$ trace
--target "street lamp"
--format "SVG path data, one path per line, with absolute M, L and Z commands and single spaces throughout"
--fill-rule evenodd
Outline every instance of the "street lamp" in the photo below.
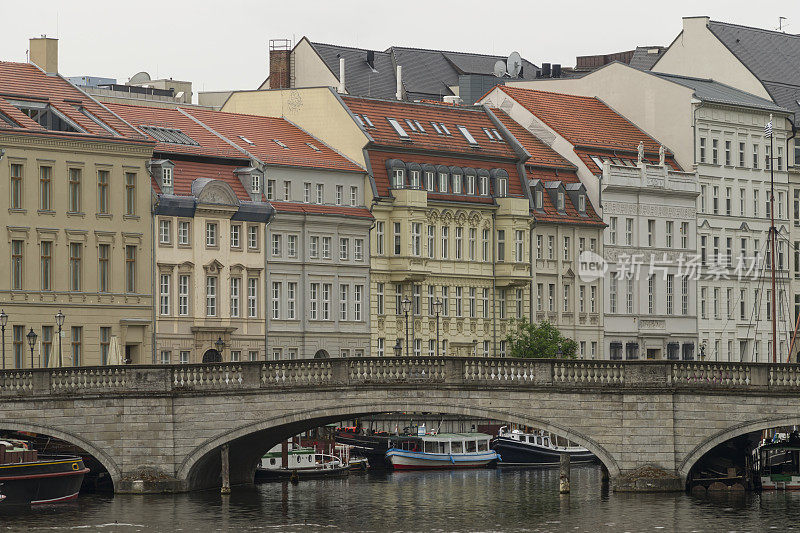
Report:
M 5 310 L 0 310 L 0 327 L 2 330 L 2 369 L 5 370 L 5 328 L 7 324 L 8 320 L 8 315 L 3 311 Z
M 395 346 L 393 347 L 395 355 L 395 356 L 399 357 L 401 354 L 402 349 L 401 340 L 402 339 L 398 338 L 397 337 Z
M 439 319 L 441 310 L 443 305 L 441 299 L 437 298 L 434 302 L 433 305 L 436 317 L 436 352 L 437 358 L 440 354 L 440 338 Z
M 36 343 L 37 335 L 31 327 L 30 330 L 26 335 L 30 349 L 31 353 L 31 367 L 33 368 L 34 347 Z M 40 368 L 41 366 L 41 358 L 40 360 Z M 24 364 L 21 366 L 24 367 Z
M 214 343 L 219 354 L 220 358 L 220 362 L 222 362 L 222 354 L 225 346 L 225 342 L 220 338 L 222 337 L 218 337 L 218 340 Z
M 411 300 L 407 298 L 401 301 L 403 311 L 405 315 L 405 325 L 406 333 L 405 331 L 406 355 L 408 358 L 409 354 L 409 321 L 408 314 L 411 308 Z
M 63 367 L 62 332 L 62 328 L 65 318 L 65 316 L 60 309 L 59 311 L 55 316 L 56 323 L 58 327 L 59 351 L 59 367 Z

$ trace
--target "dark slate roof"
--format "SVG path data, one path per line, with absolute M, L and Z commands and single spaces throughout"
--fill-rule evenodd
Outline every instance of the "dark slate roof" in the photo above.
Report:
M 374 51 L 375 59 L 375 72 L 366 64 L 367 50 L 363 49 L 322 43 L 310 43 L 337 78 L 339 73 L 339 57 L 345 57 L 345 84 L 348 94 L 381 98 L 394 98 L 396 90 L 395 66 L 399 65 L 403 67 L 403 86 L 408 100 L 436 99 L 441 100 L 442 96 L 454 94 L 448 87 L 459 85 L 458 76 L 462 74 L 493 74 L 494 66 L 498 60 L 506 60 L 507 56 L 502 56 L 400 47 L 391 47 L 384 51 Z M 535 79 L 538 68 L 532 63 L 524 59 L 521 79 L 526 80 Z
M 710 79 L 651 72 L 652 74 L 669 81 L 691 88 L 698 99 L 708 102 L 754 108 L 783 113 L 792 111 L 780 106 L 769 100 L 735 88 Z
M 800 112 L 800 106 L 797 102 L 800 97 L 800 35 L 786 33 L 714 21 L 710 21 L 708 25 L 709 29 L 757 78 L 761 81 L 776 103 L 791 110 L 796 113 Z
M 660 46 L 637 46 L 631 59 L 629 64 L 634 67 L 644 70 L 649 70 L 664 53 L 666 51 L 666 47 Z

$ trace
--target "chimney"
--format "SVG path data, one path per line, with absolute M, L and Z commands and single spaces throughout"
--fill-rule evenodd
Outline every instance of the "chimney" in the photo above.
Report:
M 561 76 L 561 64 L 553 64 L 552 67 L 552 78 L 560 78 Z
M 551 64 L 549 63 L 542 63 L 541 70 L 541 77 L 544 78 L 549 78 L 551 75 Z
M 367 51 L 366 60 L 367 63 L 372 70 L 375 70 L 375 55 L 374 51 L 369 50 L 371 51 Z
M 338 93 L 345 94 L 345 58 L 340 57 L 339 62 L 339 76 Z
M 291 46 L 291 41 L 287 39 L 274 39 L 269 41 L 270 74 L 269 79 L 270 89 L 281 89 L 290 88 L 291 84 L 290 76 Z
M 39 38 L 31 38 L 29 41 L 29 61 L 38 66 L 48 74 L 54 75 L 58 73 L 58 39 L 50 38 L 43 36 Z
M 396 83 L 397 81 L 396 90 L 396 100 L 403 100 L 402 72 L 402 66 L 398 64 L 396 74 Z

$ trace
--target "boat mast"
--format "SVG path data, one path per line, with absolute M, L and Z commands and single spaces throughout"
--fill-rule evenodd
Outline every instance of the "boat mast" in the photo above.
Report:
M 772 295 L 770 304 L 772 309 L 771 315 L 772 321 L 772 335 L 773 339 L 772 346 L 772 362 L 777 363 L 777 343 L 778 345 L 777 332 L 776 299 L 777 298 L 775 273 L 776 233 L 774 213 L 774 171 L 773 148 L 772 121 L 772 115 L 770 114 L 769 122 L 765 129 L 765 134 L 770 138 L 770 151 L 768 159 L 770 170 L 770 216 L 771 220 L 770 233 L 770 240 L 771 252 L 770 256 L 771 262 L 771 273 Z

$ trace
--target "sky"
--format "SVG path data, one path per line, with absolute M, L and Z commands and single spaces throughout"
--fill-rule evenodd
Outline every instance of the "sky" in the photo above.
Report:
M 268 43 L 270 39 L 301 39 L 381 50 L 393 45 L 506 55 L 515 50 L 538 66 L 545 61 L 573 67 L 576 56 L 631 50 L 637 45 L 669 45 L 681 30 L 683 16 L 710 16 L 711 19 L 777 30 L 779 16 L 786 17 L 785 31 L 800 34 L 800 4 L 795 0 L 676 0 L 656 1 L 604 0 L 513 1 L 361 0 L 216 0 L 163 1 L 139 0 L 132 2 L 92 1 L 0 0 L 0 20 L 6 21 L 0 34 L 0 60 L 27 61 L 28 38 L 44 34 L 59 38 L 59 72 L 65 76 L 89 75 L 116 78 L 122 84 L 139 71 L 146 71 L 153 77 L 192 81 L 195 94 L 200 91 L 256 88 L 268 75 Z

